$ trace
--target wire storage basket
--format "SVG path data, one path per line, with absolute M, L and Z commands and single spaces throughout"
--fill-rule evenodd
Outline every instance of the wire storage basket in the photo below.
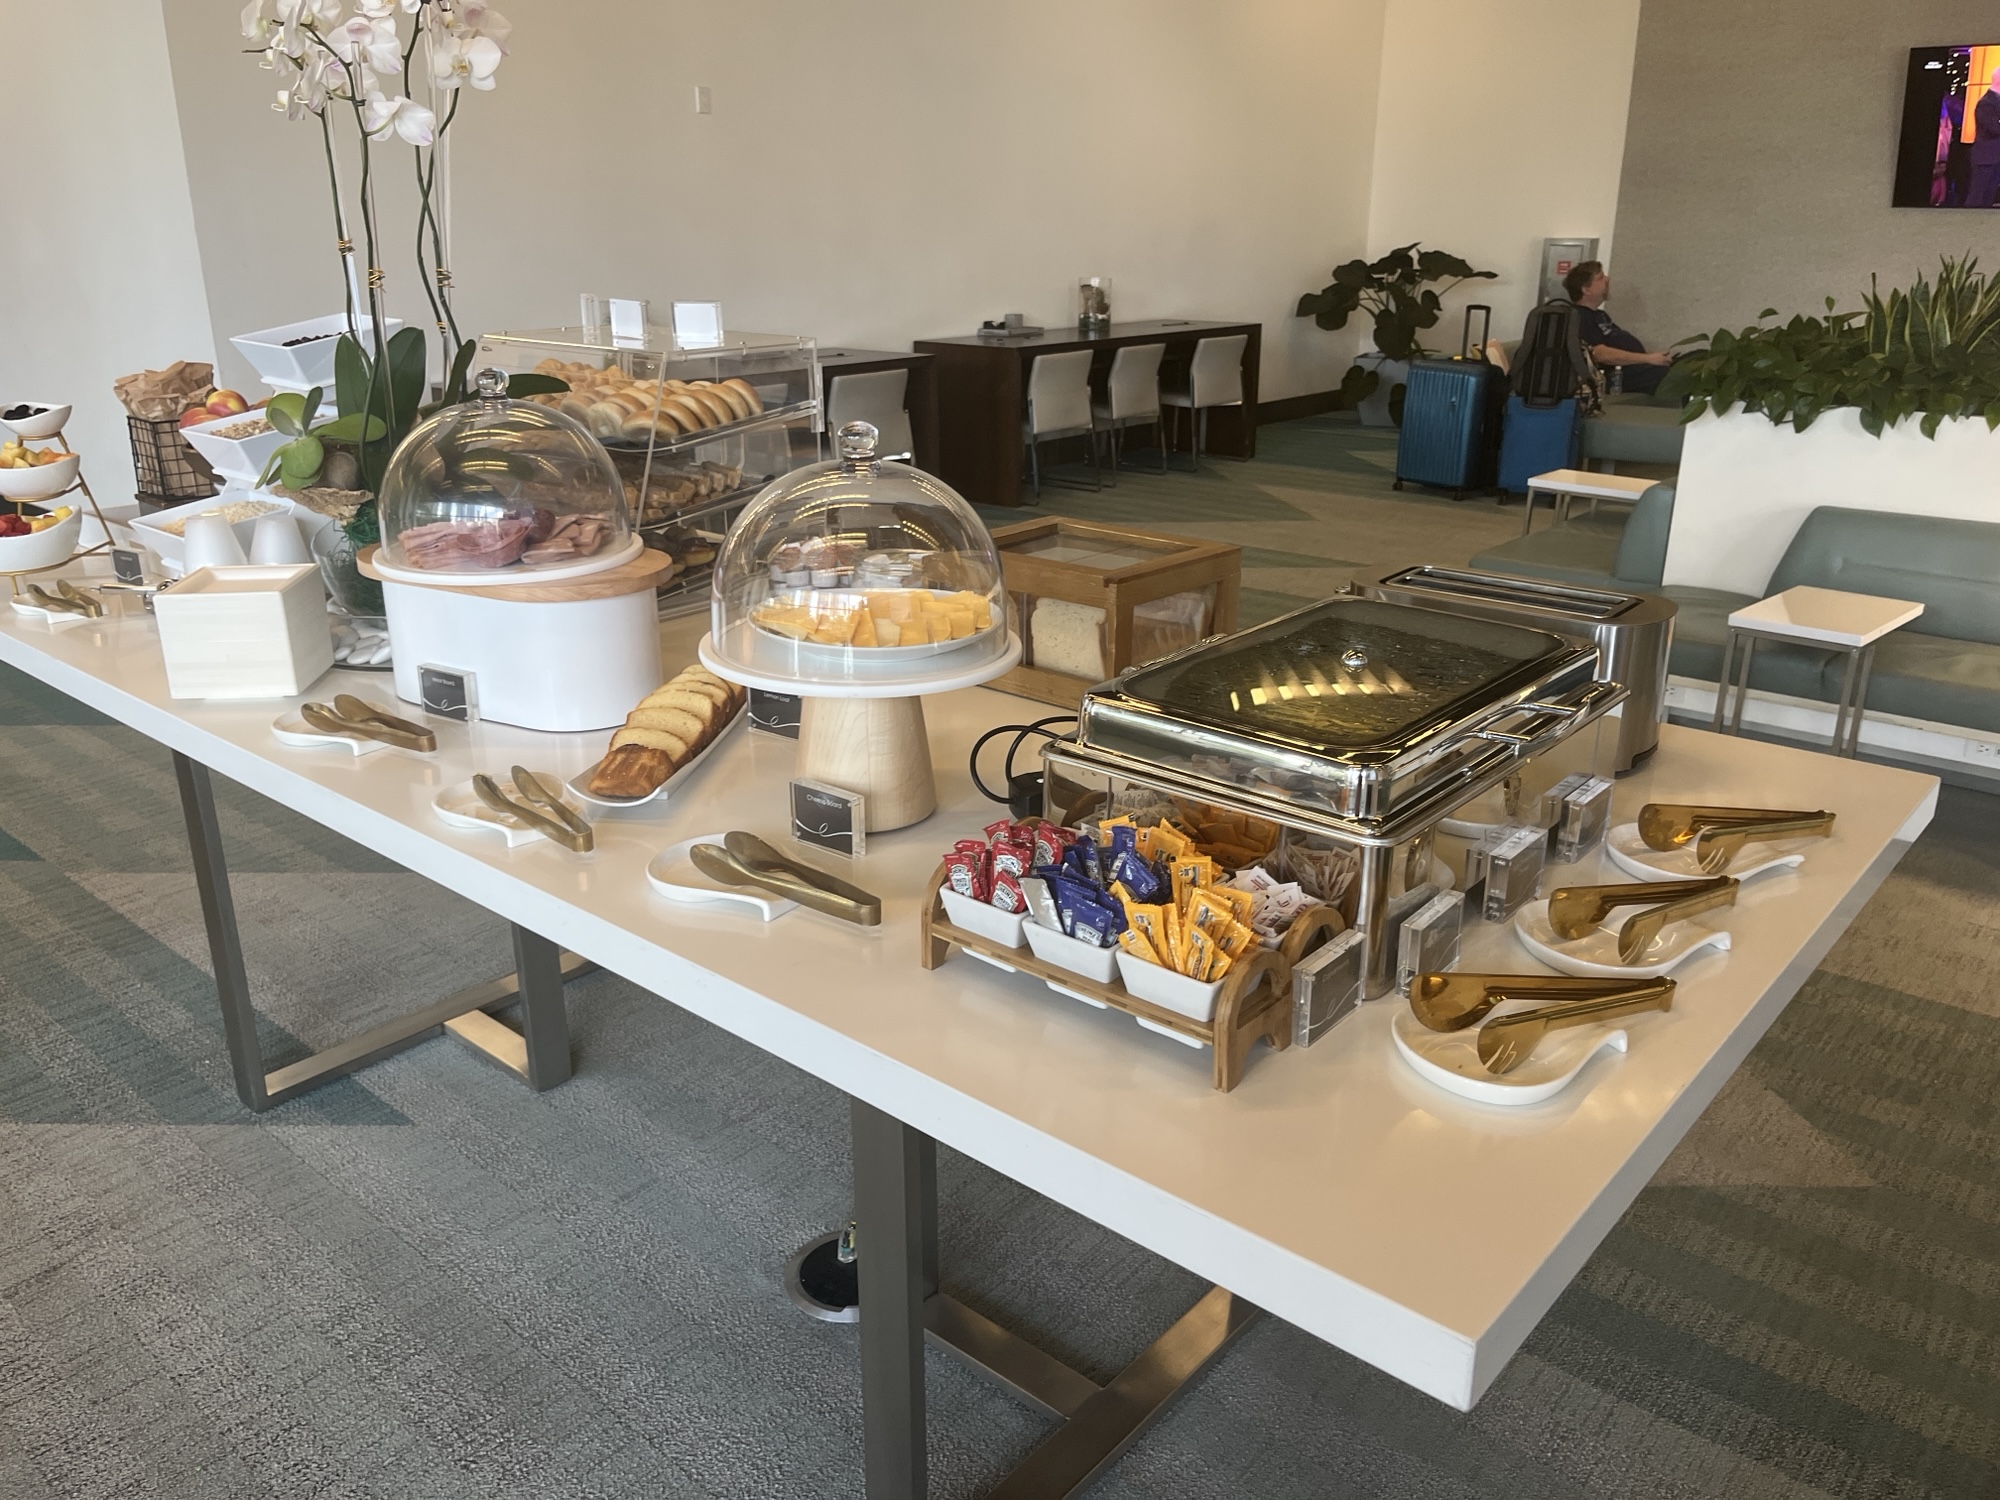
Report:
M 213 468 L 182 436 L 176 419 L 146 419 L 128 415 L 127 421 L 140 500 L 157 499 L 175 501 L 204 498 L 218 492 Z

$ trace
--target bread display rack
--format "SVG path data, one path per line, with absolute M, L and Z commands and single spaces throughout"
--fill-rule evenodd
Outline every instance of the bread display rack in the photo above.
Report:
M 604 329 L 568 328 L 486 334 L 480 341 L 480 360 L 513 373 L 530 371 L 564 380 L 570 390 L 529 399 L 578 420 L 606 447 L 618 471 L 635 524 L 648 546 L 674 559 L 657 592 L 662 619 L 706 607 L 714 560 L 725 535 L 750 500 L 770 481 L 821 458 L 820 382 L 815 341 L 803 336 L 725 332 L 712 348 L 677 346 L 669 328 L 647 326 L 643 337 L 625 344 Z
M 876 429 L 857 421 L 837 434 L 841 457 L 795 471 L 767 487 L 741 516 L 716 563 L 711 630 L 699 647 L 704 667 L 742 686 L 801 697 L 798 775 L 864 795 L 867 832 L 900 828 L 929 816 L 937 801 L 921 696 L 986 683 L 1020 661 L 1020 643 L 1009 623 L 998 555 L 975 511 L 947 485 L 918 469 L 876 459 Z
M 1240 1082 L 1254 1045 L 1260 1038 L 1280 1053 L 1292 1044 L 1291 968 L 1321 936 L 1335 934 L 1347 925 L 1336 906 L 1315 906 L 1299 916 L 1276 949 L 1261 949 L 1245 958 L 1223 981 L 1212 1021 L 1195 1020 L 1137 997 L 1116 980 L 1101 982 L 1041 958 L 1026 948 L 1012 948 L 951 923 L 941 900 L 947 869 L 941 864 L 933 874 L 920 919 L 920 965 L 927 970 L 941 967 L 956 947 L 994 966 L 1032 976 L 1060 994 L 1125 1012 L 1148 1027 L 1211 1049 L 1213 1088 L 1228 1093 Z

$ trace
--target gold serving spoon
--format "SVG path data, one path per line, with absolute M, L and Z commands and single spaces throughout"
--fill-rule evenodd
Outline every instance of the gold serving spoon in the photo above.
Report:
M 1491 1074 L 1506 1075 L 1525 1061 L 1548 1031 L 1653 1010 L 1669 1011 L 1677 983 L 1669 977 L 1626 986 L 1619 992 L 1591 1001 L 1546 1007 L 1489 1020 L 1480 1029 L 1477 1040 L 1478 1057 Z
M 494 812 L 515 818 L 551 840 L 578 853 L 589 853 L 594 847 L 594 833 L 587 827 L 580 835 L 567 824 L 532 805 L 507 797 L 489 775 L 481 773 L 472 777 L 472 786 L 480 801 Z
M 824 913 L 865 927 L 881 924 L 880 899 L 814 870 L 812 879 L 805 878 L 788 860 L 781 864 L 750 864 L 721 844 L 695 844 L 689 851 L 690 861 L 703 873 L 728 885 L 754 885 Z M 817 882 L 824 880 L 839 887 L 837 891 Z
M 1621 963 L 1635 964 L 1670 921 L 1681 920 L 1707 910 L 1734 905 L 1740 882 L 1726 875 L 1692 880 L 1561 887 L 1548 898 L 1549 923 L 1557 935 L 1568 940 L 1582 939 L 1619 906 L 1652 905 L 1652 909 L 1635 915 L 1624 923 L 1618 934 L 1618 950 Z
M 589 823 L 563 800 L 541 776 L 518 765 L 510 767 L 510 777 L 517 792 L 567 826 L 572 833 L 583 839 L 594 843 L 594 831 Z
M 1822 836 L 1830 833 L 1836 815 L 1826 811 L 1743 808 L 1694 804 L 1648 803 L 1640 808 L 1637 824 L 1642 841 L 1655 850 L 1668 853 L 1699 841 L 1706 829 L 1729 831 L 1787 825 L 1786 830 L 1769 837 L 1799 837 Z
M 1539 975 L 1454 972 L 1424 972 L 1413 977 L 1408 991 L 1412 1014 L 1430 1031 L 1451 1032 L 1469 1028 L 1482 1021 L 1497 1005 L 1512 1001 L 1532 1001 L 1554 1006 L 1593 1001 L 1631 992 L 1632 980 Z

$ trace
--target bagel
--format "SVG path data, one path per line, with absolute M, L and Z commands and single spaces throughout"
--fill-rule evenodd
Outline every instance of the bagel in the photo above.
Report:
M 609 401 L 599 401 L 589 406 L 585 419 L 593 435 L 602 440 L 612 439 L 620 436 L 624 423 L 630 415 L 623 406 Z
M 736 420 L 734 410 L 730 404 L 714 393 L 710 386 L 694 386 L 684 394 L 687 399 L 697 402 L 712 418 L 717 425 Z
M 748 402 L 753 414 L 761 414 L 765 409 L 764 404 L 754 388 L 747 382 L 740 378 L 732 377 L 720 383 L 734 390 Z
M 755 415 L 747 400 L 740 392 L 726 384 L 720 384 L 709 388 L 715 396 L 723 400 L 731 409 L 734 420 L 745 420 Z
M 687 432 L 696 432 L 715 424 L 705 408 L 699 405 L 689 396 L 677 394 L 662 399 L 661 409 L 670 412 Z

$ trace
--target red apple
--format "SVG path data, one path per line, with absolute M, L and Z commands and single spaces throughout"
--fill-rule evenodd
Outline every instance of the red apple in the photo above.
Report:
M 215 419 L 218 414 L 202 406 L 195 406 L 185 410 L 178 419 L 178 427 L 185 428 Z
M 221 417 L 245 413 L 249 408 L 249 404 L 243 396 L 234 390 L 220 389 L 212 393 L 206 404 L 206 410 L 213 417 Z

